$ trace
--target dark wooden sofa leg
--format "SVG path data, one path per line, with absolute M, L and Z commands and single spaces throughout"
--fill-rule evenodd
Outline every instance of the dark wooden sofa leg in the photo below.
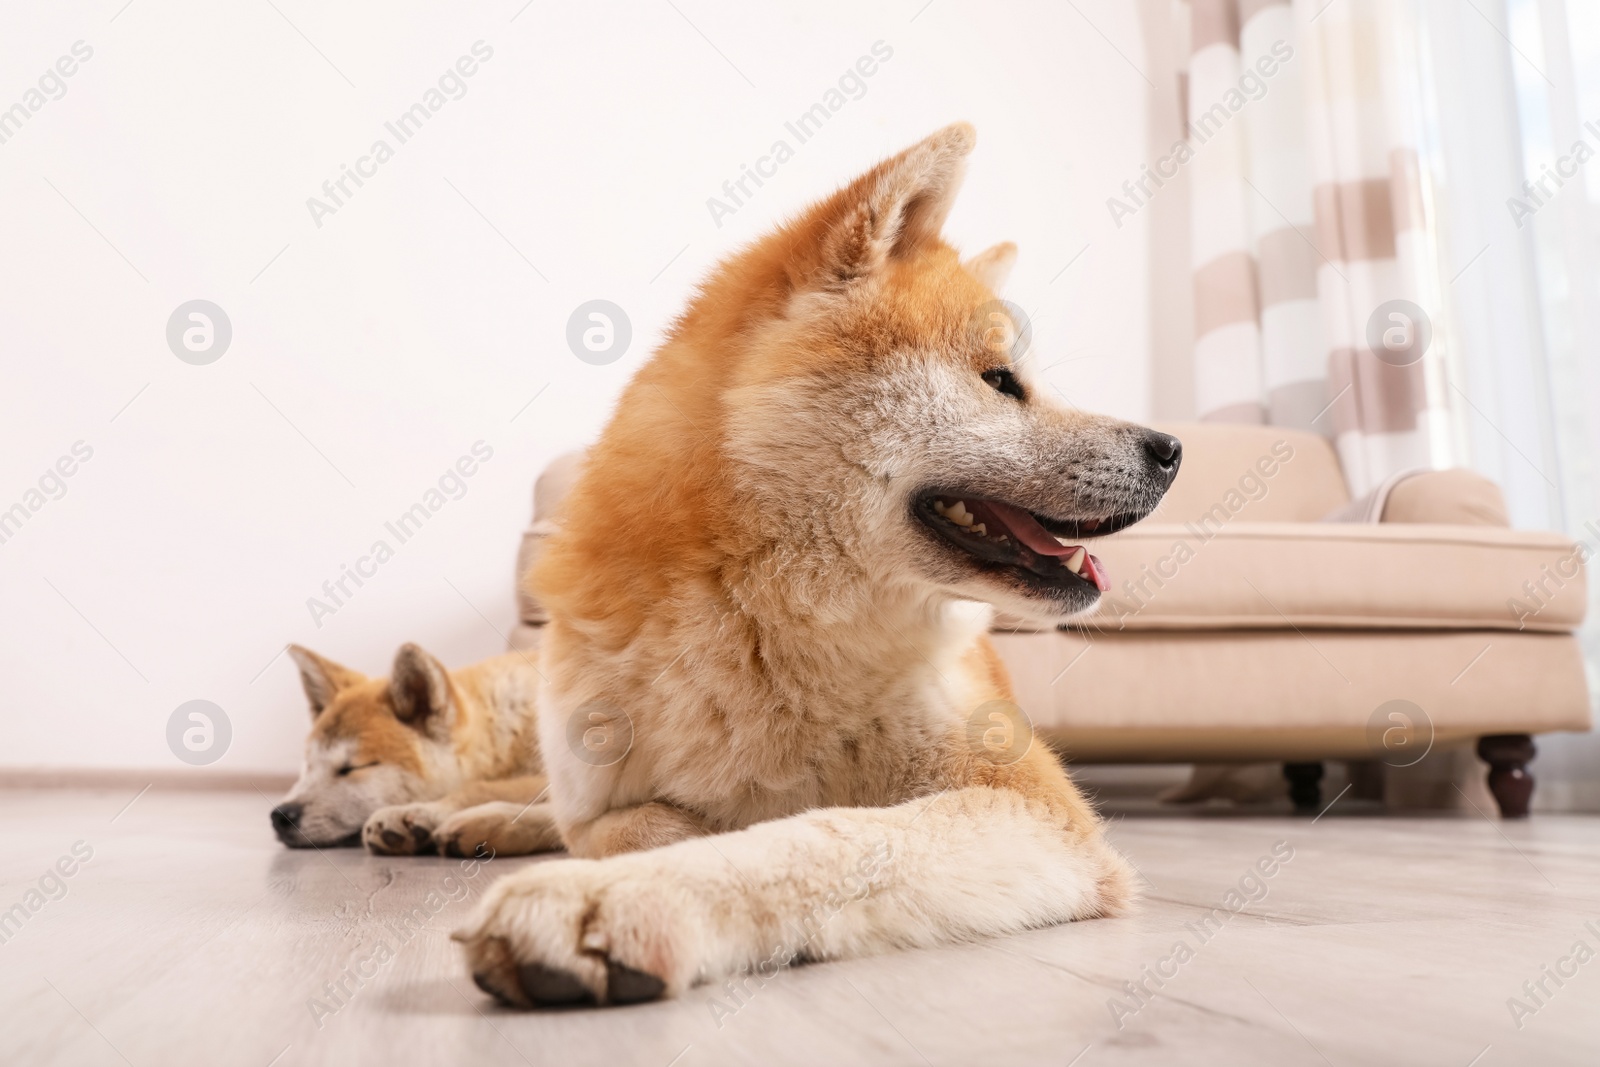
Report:
M 1502 817 L 1509 819 L 1528 817 L 1535 781 L 1526 768 L 1536 755 L 1536 748 L 1532 738 L 1524 733 L 1483 736 L 1477 744 L 1477 754 L 1489 765 L 1488 786 L 1496 800 Z
M 1322 762 L 1298 762 L 1283 764 L 1283 773 L 1289 784 L 1289 795 L 1297 814 L 1315 813 L 1320 808 L 1321 800 L 1320 782 L 1324 776 L 1324 766 Z

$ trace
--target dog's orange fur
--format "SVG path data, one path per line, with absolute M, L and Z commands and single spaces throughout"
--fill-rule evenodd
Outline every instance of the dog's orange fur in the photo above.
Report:
M 756 321 L 780 319 L 796 287 L 816 283 L 828 260 L 823 237 L 844 220 L 890 162 L 843 188 L 820 207 L 720 266 L 653 358 L 626 388 L 607 432 L 587 456 L 587 465 L 606 477 L 586 480 L 568 501 L 564 525 L 572 534 L 555 540 L 527 580 L 553 614 L 604 621 L 605 631 L 591 638 L 621 649 L 638 633 L 647 615 L 677 587 L 717 583 L 723 566 L 757 551 L 757 534 L 735 518 L 743 503 L 725 477 L 718 450 L 724 442 L 728 395 L 745 386 L 805 374 L 827 373 L 830 363 L 855 375 L 863 360 L 921 346 L 963 352 L 977 374 L 994 360 L 950 328 L 966 326 L 971 309 L 995 298 L 933 230 L 917 259 L 886 263 L 888 283 L 868 314 L 824 335 L 778 336 L 755 348 L 740 336 Z

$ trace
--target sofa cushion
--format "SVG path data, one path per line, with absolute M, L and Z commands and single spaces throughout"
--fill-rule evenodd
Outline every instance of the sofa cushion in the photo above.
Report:
M 1178 478 L 1148 521 L 1180 523 L 1197 521 L 1208 514 L 1226 521 L 1275 522 L 1316 522 L 1350 500 L 1337 457 L 1328 441 L 1319 435 L 1273 426 L 1208 423 L 1162 424 L 1159 428 L 1180 438 L 1185 449 Z
M 1347 628 L 1569 631 L 1581 624 L 1587 606 L 1581 550 L 1565 535 L 1482 526 L 1395 524 L 1192 522 L 1183 524 L 1143 523 L 1094 545 L 1114 584 L 1089 624 L 1107 630 Z

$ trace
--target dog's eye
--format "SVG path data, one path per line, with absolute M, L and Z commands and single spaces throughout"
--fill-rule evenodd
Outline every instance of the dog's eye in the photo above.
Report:
M 1004 368 L 996 368 L 983 373 L 982 379 L 1000 393 L 1011 396 L 1020 401 L 1025 399 L 1025 392 L 1020 381 L 1011 370 Z
M 346 776 L 354 771 L 368 768 L 376 765 L 377 761 L 373 761 L 363 765 L 344 765 L 337 770 L 336 774 L 341 777 Z

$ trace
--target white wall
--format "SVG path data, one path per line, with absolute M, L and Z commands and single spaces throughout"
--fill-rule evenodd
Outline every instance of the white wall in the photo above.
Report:
M 284 642 L 298 641 L 377 673 L 400 642 L 415 639 L 454 665 L 498 651 L 513 618 L 511 563 L 535 474 L 549 458 L 593 438 L 617 392 L 711 263 L 881 157 L 958 117 L 975 122 L 981 141 L 947 234 L 970 250 L 1013 237 L 1024 253 L 1010 294 L 1033 313 L 1040 363 L 1078 406 L 1147 418 L 1151 240 L 1145 215 L 1114 229 L 1104 204 L 1146 157 L 1148 86 L 1135 8 L 1109 0 L 1005 5 L 982 18 L 954 0 L 766 5 L 681 0 L 612 5 L 417 5 L 108 0 L 94 5 L 10 5 L 0 19 L 0 109 L 12 106 L 79 40 L 94 53 L 0 148 L 0 508 L 24 501 L 42 474 L 82 440 L 94 453 L 0 548 L 5 735 L 0 765 L 182 769 L 164 740 L 176 705 L 200 697 L 224 707 L 235 735 L 217 770 L 294 770 L 307 719 Z M 385 533 L 383 528 L 480 439 L 494 457 L 333 616 L 314 624 L 306 601 Z M 880 39 L 894 55 L 748 203 L 717 227 L 705 201 L 756 158 Z M 315 224 L 305 201 L 366 152 L 385 127 L 481 39 L 494 56 L 334 214 Z M 633 320 L 634 344 L 620 362 L 600 368 L 576 360 L 563 341 L 570 311 L 595 296 L 618 302 Z M 207 367 L 180 363 L 165 342 L 168 315 L 196 297 L 221 305 L 234 327 L 229 351 Z

